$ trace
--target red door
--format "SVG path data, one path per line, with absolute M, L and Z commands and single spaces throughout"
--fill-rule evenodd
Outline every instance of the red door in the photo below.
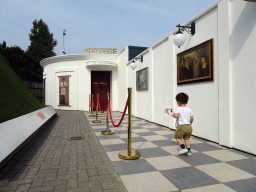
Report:
M 107 92 L 111 93 L 110 92 L 110 72 L 108 71 L 91 71 L 91 92 L 92 93 L 94 98 L 94 110 L 96 110 L 97 100 L 97 92 L 99 95 L 99 100 L 101 108 L 101 110 L 105 110 L 107 105 Z

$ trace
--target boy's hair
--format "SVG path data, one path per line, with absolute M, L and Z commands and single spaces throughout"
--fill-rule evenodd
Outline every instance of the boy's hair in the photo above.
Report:
M 176 101 L 181 103 L 182 104 L 187 104 L 189 98 L 187 94 L 183 93 L 180 93 L 176 95 Z

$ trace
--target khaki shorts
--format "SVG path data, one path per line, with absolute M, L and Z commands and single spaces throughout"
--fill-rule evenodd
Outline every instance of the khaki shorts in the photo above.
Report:
M 185 140 L 189 140 L 192 134 L 192 126 L 189 124 L 185 124 L 183 125 L 179 125 L 176 130 L 175 133 L 175 139 L 181 139 L 183 138 Z

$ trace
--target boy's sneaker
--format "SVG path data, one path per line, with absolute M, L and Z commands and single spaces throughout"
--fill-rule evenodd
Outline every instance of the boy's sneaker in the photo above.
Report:
M 185 147 L 185 148 L 180 150 L 179 152 L 180 156 L 182 154 L 188 153 L 187 147 Z
M 192 150 L 188 151 L 187 155 L 190 156 L 192 155 L 191 151 Z

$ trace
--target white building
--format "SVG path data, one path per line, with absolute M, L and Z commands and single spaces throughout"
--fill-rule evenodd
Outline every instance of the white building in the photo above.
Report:
M 256 5 L 255 0 L 248 1 L 240 0 L 220 0 L 187 22 L 182 26 L 188 26 L 195 21 L 195 35 L 183 32 L 186 38 L 185 44 L 179 48 L 172 42 L 177 29 L 149 48 L 144 48 L 127 46 L 117 54 L 107 54 L 107 49 L 94 49 L 94 53 L 75 55 L 56 56 L 42 60 L 41 65 L 44 69 L 44 79 L 46 79 L 46 105 L 52 105 L 55 109 L 72 110 L 89 110 L 89 95 L 93 89 L 101 90 L 100 86 L 106 87 L 105 83 L 108 81 L 111 100 L 111 111 L 123 111 L 128 95 L 127 87 L 132 87 L 133 92 L 132 99 L 132 114 L 137 117 L 169 127 L 174 128 L 174 119 L 163 112 L 166 106 L 176 107 L 175 95 L 182 91 L 189 95 L 188 105 L 194 112 L 193 135 L 230 147 L 256 154 L 256 141 L 254 137 L 256 133 L 256 104 L 255 99 L 256 91 L 255 87 L 256 59 Z M 213 43 L 212 54 L 212 80 L 178 85 L 178 81 L 177 58 L 188 50 L 195 51 L 200 44 L 211 39 Z M 64 79 L 69 85 L 69 101 L 68 106 L 60 106 L 59 85 L 60 81 L 58 76 L 67 76 L 71 75 L 69 79 Z M 148 67 L 148 90 L 136 90 L 136 72 Z M 138 66 L 134 71 L 130 66 L 135 53 L 139 53 L 136 58 L 143 56 L 143 62 L 136 61 Z M 97 80 L 95 71 L 104 71 L 110 73 L 103 73 L 110 78 L 103 80 Z M 112 53 L 116 50 L 108 50 Z

